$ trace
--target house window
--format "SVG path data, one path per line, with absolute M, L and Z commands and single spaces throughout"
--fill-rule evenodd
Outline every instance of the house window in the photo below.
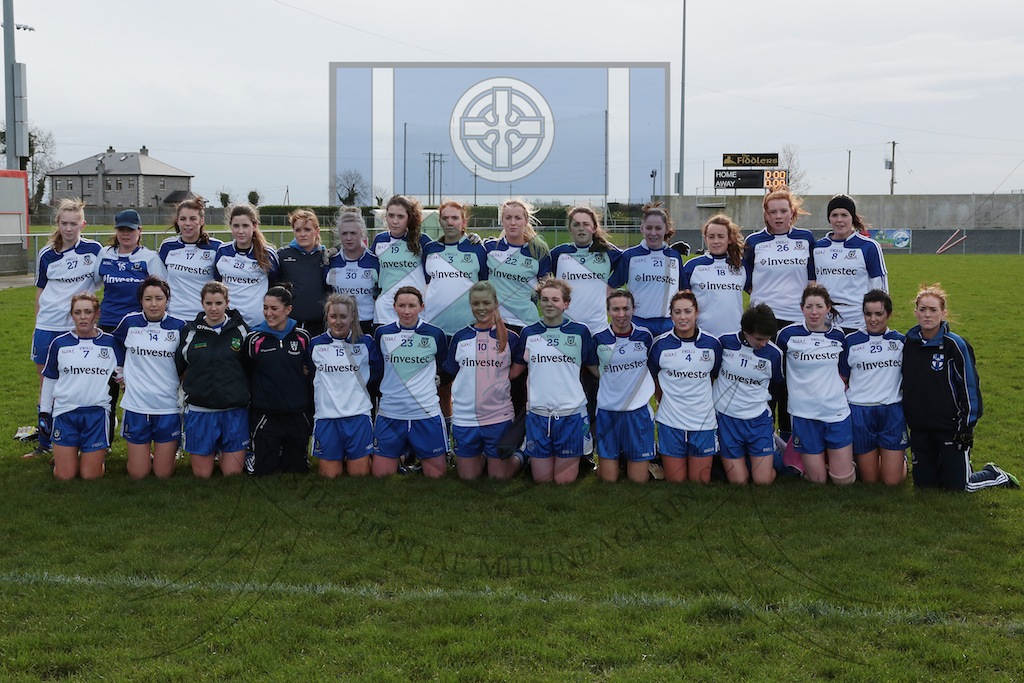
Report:
M 89 190 L 93 190 L 95 186 L 95 179 L 93 178 L 88 178 L 87 181 L 87 189 Z
M 54 190 L 57 191 L 61 190 L 61 180 L 59 179 L 55 179 L 54 184 Z
M 123 182 L 122 178 L 118 177 L 116 180 L 116 187 L 117 191 L 122 191 L 123 189 Z
M 74 186 L 73 181 L 72 179 L 68 179 L 67 182 L 67 189 L 68 191 L 72 191 L 74 190 Z
M 105 178 L 105 190 L 110 192 L 113 188 L 113 184 L 111 179 L 107 178 L 106 180 Z
M 159 189 L 161 190 L 165 190 L 166 188 L 166 180 L 164 179 L 160 179 L 159 184 Z
M 130 177 L 129 179 L 128 177 L 128 189 L 130 190 L 134 190 L 135 188 L 135 179 L 134 177 Z

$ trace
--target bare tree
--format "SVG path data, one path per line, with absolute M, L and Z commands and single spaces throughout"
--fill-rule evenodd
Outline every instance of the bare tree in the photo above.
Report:
M 806 193 L 810 188 L 809 183 L 806 178 L 806 173 L 802 168 L 798 157 L 799 151 L 799 145 L 788 143 L 782 146 L 779 156 L 779 162 L 780 168 L 788 170 L 788 187 L 796 194 L 801 195 Z
M 372 195 L 376 206 L 383 207 L 384 202 L 391 196 L 391 192 L 388 189 L 378 185 L 374 185 L 372 189 Z
M 336 197 L 341 204 L 352 206 L 361 205 L 367 197 L 368 188 L 366 180 L 360 172 L 354 169 L 346 169 L 337 173 L 332 180 L 330 188 L 332 195 Z
M 56 159 L 56 146 L 52 132 L 30 125 L 29 130 L 29 153 L 27 169 L 30 192 L 30 211 L 34 213 L 43 202 L 47 188 L 47 174 L 63 165 Z M 0 152 L 6 153 L 6 133 L 4 125 L 0 123 Z

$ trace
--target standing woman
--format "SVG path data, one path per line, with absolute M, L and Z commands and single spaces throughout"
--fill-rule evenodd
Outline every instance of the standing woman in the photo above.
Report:
M 48 348 L 40 397 L 41 423 L 48 434 L 52 435 L 54 456 L 54 475 L 56 479 L 68 480 L 80 475 L 84 479 L 96 479 L 103 476 L 105 455 L 109 446 L 109 413 L 112 409 L 107 383 L 124 361 L 112 337 L 98 328 L 99 302 L 92 292 L 79 292 L 71 297 L 70 314 L 74 322 L 74 329 L 55 338 Z
M 469 291 L 475 283 L 487 279 L 487 252 L 481 244 L 472 242 L 466 235 L 468 220 L 468 206 L 453 200 L 447 200 L 439 206 L 439 218 L 443 233 L 440 239 L 428 243 L 424 249 L 424 266 L 426 278 L 424 321 L 441 328 L 449 338 L 474 321 L 469 301 Z
M 374 430 L 375 452 L 372 467 L 373 475 L 380 477 L 397 473 L 401 457 L 411 454 L 420 460 L 425 475 L 432 478 L 443 477 L 446 467 L 446 455 L 449 449 L 448 436 L 437 393 L 437 377 L 447 354 L 446 337 L 440 329 L 419 319 L 424 309 L 422 294 L 414 287 L 402 287 L 395 293 L 394 306 L 397 321 L 378 328 L 375 334 L 375 341 L 383 358 L 383 376 L 380 387 L 381 398 Z
M 374 321 L 378 326 L 393 323 L 397 320 L 394 304 L 398 290 L 407 286 L 414 287 L 421 293 L 425 288 L 425 274 L 423 268 L 424 249 L 430 241 L 429 237 L 421 233 L 422 223 L 422 212 L 420 203 L 417 199 L 396 194 L 386 204 L 386 219 L 388 231 L 377 235 L 369 249 L 379 260 L 379 294 L 376 299 L 374 311 Z
M 744 249 L 744 262 L 747 278 L 745 288 L 750 294 L 750 306 L 765 303 L 770 306 L 777 320 L 779 330 L 804 318 L 801 309 L 802 295 L 807 284 L 815 279 L 813 252 L 815 241 L 811 231 L 796 228 L 795 223 L 800 215 L 809 215 L 802 207 L 802 199 L 784 187 L 767 194 L 763 201 L 764 229 L 747 237 Z M 773 385 L 772 407 L 777 419 L 780 433 L 784 441 L 789 438 L 792 427 L 787 405 L 786 384 Z
M 693 292 L 681 291 L 674 296 L 671 303 L 673 330 L 659 337 L 651 350 L 649 364 L 656 383 L 658 438 L 658 451 L 661 456 L 666 480 L 680 482 L 688 480 L 706 483 L 710 482 L 714 455 L 718 452 L 717 422 L 713 397 L 713 382 L 721 367 L 723 352 L 719 339 L 705 333 L 698 327 L 699 305 Z
M 499 208 L 499 216 L 503 231 L 498 240 L 487 242 L 488 279 L 494 284 L 500 304 L 500 316 L 514 332 L 537 322 L 539 318 L 535 297 L 538 280 L 550 272 L 550 250 L 534 229 L 535 213 L 534 207 L 520 197 L 504 201 Z
M 709 219 L 701 229 L 706 248 L 706 254 L 691 259 L 683 265 L 681 289 L 693 291 L 699 307 L 698 322 L 701 331 L 716 337 L 735 332 L 738 328 L 744 308 L 743 295 L 747 274 L 743 261 L 744 242 L 739 227 L 726 214 L 716 214 Z
M 590 451 L 591 439 L 589 419 L 580 374 L 584 367 L 596 375 L 598 360 L 592 336 L 584 325 L 565 319 L 565 313 L 571 301 L 571 287 L 564 281 L 548 276 L 537 285 L 542 317 L 540 321 L 525 328 L 513 352 L 513 363 L 528 366 L 528 411 L 526 419 L 526 454 L 530 461 L 533 480 L 539 482 L 572 483 L 578 478 L 581 456 Z
M 830 478 L 837 486 L 853 483 L 856 475 L 853 459 L 853 431 L 845 385 L 840 374 L 840 358 L 843 353 L 845 335 L 833 323 L 837 314 L 828 289 L 816 284 L 806 286 L 801 302 L 804 322 L 791 324 L 779 332 L 778 345 L 784 354 L 786 379 L 789 397 L 789 411 L 793 418 L 793 444 L 803 461 L 805 477 L 813 482 L 824 484 Z
M 124 316 L 138 310 L 139 285 L 151 275 L 161 279 L 167 278 L 166 268 L 157 253 L 141 245 L 141 218 L 135 209 L 127 209 L 115 215 L 115 234 L 99 256 L 99 277 L 103 284 L 103 299 L 101 303 L 99 326 L 106 332 L 112 332 Z
M 325 275 L 326 284 L 334 292 L 351 296 L 355 299 L 362 318 L 359 322 L 361 331 L 372 336 L 375 327 L 373 323 L 375 300 L 377 294 L 380 265 L 378 258 L 367 249 L 367 239 L 365 222 L 358 208 L 342 207 L 339 212 L 337 220 L 337 231 L 340 251 L 330 259 Z
M 666 245 L 666 240 L 674 234 L 674 226 L 668 212 L 658 202 L 643 206 L 643 221 L 641 225 L 642 243 L 626 250 L 620 259 L 609 283 L 612 287 L 628 287 L 637 302 L 634 323 L 647 329 L 656 337 L 669 331 L 673 326 L 669 313 L 671 299 L 680 289 L 682 265 L 681 254 Z
M 621 249 L 610 243 L 595 211 L 590 207 L 578 206 L 569 210 L 567 227 L 573 241 L 555 247 L 551 252 L 551 264 L 555 277 L 567 281 L 572 287 L 572 300 L 567 313 L 570 319 L 585 324 L 593 335 L 609 328 L 607 298 L 612 291 L 608 283 L 622 253 Z
M 311 340 L 310 355 L 315 404 L 313 439 L 313 456 L 317 458 L 319 474 L 328 478 L 337 478 L 346 470 L 350 477 L 370 475 L 373 447 L 372 398 L 367 387 L 371 381 L 379 382 L 382 366 L 379 350 L 371 337 L 362 333 L 358 305 L 355 298 L 347 294 L 334 293 L 329 295 L 325 307 L 327 332 Z
M 208 479 L 214 471 L 215 455 L 219 452 L 219 467 L 224 476 L 240 474 L 243 470 L 246 449 L 249 444 L 248 410 L 250 393 L 244 350 L 248 330 L 239 312 L 228 308 L 229 292 L 225 283 L 213 281 L 203 286 L 200 294 L 204 311 L 185 326 L 175 359 L 185 398 L 184 427 L 186 436 L 185 449 L 190 453 L 193 475 Z
M 846 335 L 844 352 L 840 362 L 840 374 L 848 380 L 847 399 L 850 405 L 853 431 L 853 445 L 859 480 L 870 483 L 881 481 L 890 486 L 900 485 L 907 476 L 906 450 L 908 445 L 907 429 L 902 406 L 902 363 L 905 341 L 903 334 L 887 328 L 892 312 L 892 302 L 886 291 L 870 290 L 864 297 L 863 310 L 866 330 Z
M 40 250 L 36 260 L 36 288 L 35 327 L 32 339 L 31 357 L 36 366 L 42 387 L 42 373 L 50 344 L 56 337 L 74 328 L 75 324 L 69 313 L 72 296 L 81 292 L 94 292 L 99 285 L 97 269 L 101 245 L 93 240 L 80 237 L 86 224 L 83 201 L 75 199 L 62 199 L 56 209 L 57 224 L 44 248 Z M 49 435 L 41 433 L 37 448 L 23 456 L 27 458 L 46 453 L 50 448 Z
M 264 321 L 246 338 L 246 355 L 250 363 L 250 395 L 249 422 L 251 434 L 251 448 L 254 454 L 253 475 L 267 475 L 277 472 L 304 473 L 309 471 L 308 454 L 309 442 L 313 429 L 313 398 L 309 359 L 310 337 L 308 331 L 291 318 L 293 296 L 287 284 L 272 286 L 264 298 Z
M 325 274 L 329 261 L 326 250 L 321 241 L 321 228 L 317 217 L 310 209 L 297 209 L 287 216 L 293 231 L 293 240 L 277 252 L 279 264 L 278 281 L 291 283 L 293 307 L 290 317 L 294 320 L 313 337 L 324 332 L 323 307 L 328 288 L 325 281 Z
M 632 325 L 634 302 L 632 294 L 627 290 L 616 290 L 607 296 L 607 315 L 611 321 L 611 327 L 594 334 L 600 378 L 596 399 L 595 431 L 599 458 L 598 474 L 603 481 L 614 481 L 618 480 L 620 458 L 626 459 L 626 470 L 629 480 L 640 483 L 649 479 L 649 464 L 655 457 L 654 427 L 653 416 L 649 402 L 655 391 L 655 383 L 647 366 L 648 356 L 654 341 L 649 331 Z M 584 380 L 589 373 L 583 372 Z
M 180 442 L 182 417 L 179 396 L 179 378 L 174 358 L 186 322 L 167 314 L 171 293 L 166 281 L 151 275 L 137 288 L 137 302 L 141 311 L 125 316 L 112 334 L 124 358 L 122 382 L 124 386 L 122 434 L 127 444 L 128 472 L 133 479 L 141 479 L 152 473 L 158 478 L 168 478 L 174 473 L 176 453 Z
M 783 354 L 771 340 L 777 333 L 776 319 L 770 307 L 762 303 L 747 309 L 741 316 L 739 332 L 722 336 L 719 340 L 722 346 L 722 363 L 713 388 L 714 403 L 717 416 L 720 453 L 729 483 L 743 485 L 752 479 L 755 484 L 764 485 L 773 483 L 776 474 L 773 465 L 775 450 L 773 420 L 769 408 L 770 386 L 783 382 Z
M 828 202 L 827 215 L 832 231 L 817 242 L 814 249 L 815 279 L 831 293 L 841 320 L 845 322 L 847 333 L 865 329 L 866 318 L 862 313 L 864 297 L 871 290 L 888 291 L 887 273 L 881 246 L 875 241 L 865 236 L 868 227 L 861 216 L 857 214 L 854 200 L 845 194 L 837 194 Z
M 214 266 L 216 254 L 223 243 L 219 240 L 211 238 L 205 230 L 205 200 L 200 196 L 179 203 L 176 207 L 173 227 L 179 236 L 164 239 L 159 249 L 159 254 L 167 270 L 167 281 L 174 295 L 168 309 L 171 315 L 186 321 L 192 320 L 202 311 L 201 290 L 206 283 L 216 279 Z
M 217 251 L 215 261 L 216 278 L 226 285 L 234 301 L 235 310 L 239 312 L 247 327 L 251 328 L 263 322 L 263 299 L 271 284 L 278 279 L 279 263 L 277 252 L 266 240 L 259 228 L 259 217 L 256 208 L 248 203 L 232 206 L 227 217 L 234 241 L 223 245 Z
M 909 430 L 914 487 L 972 492 L 993 486 L 1020 487 L 1017 479 L 991 462 L 972 474 L 970 458 L 974 440 L 974 428 L 984 412 L 973 348 L 966 340 L 951 331 L 947 319 L 947 294 L 939 284 L 920 287 L 915 302 L 915 316 L 919 324 L 908 331 L 905 341 L 902 370 L 903 380 L 903 406 Z
M 452 416 L 452 439 L 457 460 L 457 473 L 461 479 L 477 479 L 484 471 L 485 465 L 489 477 L 504 480 L 513 478 L 524 464 L 525 456 L 518 452 L 511 458 L 501 460 L 498 450 L 499 441 L 515 417 L 511 399 L 511 378 L 521 373 L 524 366 L 512 364 L 512 350 L 519 338 L 517 334 L 508 330 L 501 319 L 496 291 L 489 281 L 480 281 L 471 286 L 469 293 L 469 306 L 475 322 L 459 331 L 452 337 L 444 367 L 445 372 L 455 378 L 452 384 L 453 409 Z

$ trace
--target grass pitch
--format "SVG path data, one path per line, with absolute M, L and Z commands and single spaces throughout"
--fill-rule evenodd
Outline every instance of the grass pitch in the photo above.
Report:
M 0 678 L 7 680 L 385 680 L 879 680 L 1020 681 L 1024 604 L 1024 494 L 1002 489 L 960 495 L 860 485 L 843 488 L 783 480 L 768 488 L 598 482 L 594 476 L 568 487 L 406 478 L 322 481 L 314 476 L 193 480 L 184 461 L 172 480 L 132 482 L 126 475 L 123 441 L 116 443 L 103 481 L 55 483 L 44 462 L 20 460 L 24 446 L 8 439 L 0 442 L 3 548 L 0 558 Z M 912 324 L 910 303 L 918 283 L 940 281 L 949 290 L 955 328 L 976 347 L 986 412 L 977 429 L 976 467 L 990 459 L 1022 475 L 1024 371 L 1017 360 L 1018 286 L 1024 279 L 1024 259 L 1017 256 L 888 256 L 899 330 Z M 0 433 L 33 422 L 37 385 L 28 355 L 34 289 L 0 291 L 3 313 Z

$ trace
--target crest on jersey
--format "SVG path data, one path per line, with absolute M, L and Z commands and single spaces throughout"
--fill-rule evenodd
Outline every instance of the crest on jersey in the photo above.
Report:
M 299 344 L 297 340 L 292 340 L 289 345 L 292 352 L 296 352 L 298 349 Z
M 176 341 L 176 332 L 174 331 L 168 331 L 166 335 L 166 341 Z
M 462 261 L 465 263 L 471 263 L 472 261 L 472 254 L 468 253 L 464 253 L 466 254 L 463 254 Z
M 360 355 L 362 351 L 362 346 L 358 345 L 354 345 L 351 349 L 351 353 L 354 355 Z
M 241 339 L 237 337 L 233 337 L 230 342 L 230 346 L 233 351 L 239 351 L 241 344 Z
M 576 344 L 576 337 L 574 336 L 569 336 L 566 342 L 568 346 L 575 346 Z
M 606 259 L 605 255 L 602 253 L 597 253 L 594 255 L 594 259 L 595 263 L 603 263 Z
M 858 257 L 856 252 L 852 250 L 848 250 L 846 256 L 846 260 L 854 260 Z
M 101 359 L 105 359 L 109 358 L 109 349 L 107 348 L 101 348 L 100 351 L 99 356 Z
M 891 341 L 890 339 L 889 344 L 889 349 L 890 351 L 894 351 L 898 350 L 899 346 L 897 342 L 895 341 Z
M 208 250 L 203 250 L 201 254 L 201 259 L 204 260 L 211 260 L 212 256 L 212 253 Z
M 756 369 L 759 371 L 762 371 L 766 369 L 767 365 L 767 361 L 763 359 L 760 359 L 756 365 Z
M 635 342 L 634 347 L 635 351 L 642 351 L 644 350 L 644 346 L 643 342 Z
M 804 242 L 800 241 L 797 241 L 794 248 L 797 251 L 801 251 L 805 250 L 806 246 Z
M 85 265 L 91 265 L 92 261 L 92 259 L 91 255 L 87 254 L 85 254 L 83 260 Z
M 260 268 L 259 263 L 256 261 L 252 261 L 250 264 L 250 269 L 253 270 L 259 270 Z
M 931 369 L 934 371 L 939 371 L 943 370 L 944 366 L 944 355 L 940 353 L 934 353 L 931 362 Z
M 701 360 L 702 362 L 706 362 L 710 360 L 711 356 L 711 354 L 710 350 L 705 349 L 704 351 L 703 349 L 701 356 Z
M 532 267 L 533 263 L 533 259 L 528 257 L 526 257 L 523 261 L 523 266 L 527 268 L 528 268 Z
M 430 340 L 428 337 L 424 337 L 420 339 L 419 346 L 422 348 L 428 348 L 430 344 Z

